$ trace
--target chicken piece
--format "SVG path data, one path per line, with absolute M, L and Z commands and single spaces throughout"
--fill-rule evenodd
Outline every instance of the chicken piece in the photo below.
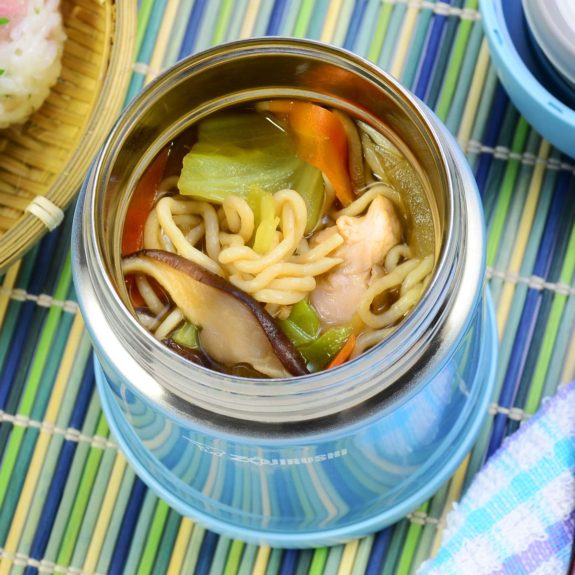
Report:
M 401 225 L 392 202 L 383 196 L 378 196 L 372 201 L 366 215 L 358 217 L 341 216 L 336 220 L 336 225 L 321 231 L 312 240 L 313 244 L 323 241 L 336 232 L 344 238 L 344 242 L 330 256 L 342 258 L 343 262 L 326 274 L 318 278 L 317 286 L 310 296 L 310 300 L 325 325 L 341 325 L 350 323 L 357 309 L 362 295 L 368 288 L 373 266 L 382 262 L 389 250 L 401 241 Z

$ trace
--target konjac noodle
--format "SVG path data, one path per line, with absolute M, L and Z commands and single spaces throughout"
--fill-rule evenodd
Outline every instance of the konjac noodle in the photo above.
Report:
M 431 211 L 419 176 L 403 153 L 385 135 L 340 111 L 304 101 L 274 100 L 210 115 L 185 132 L 158 155 L 139 181 L 127 211 L 122 244 L 122 268 L 132 309 L 143 326 L 173 351 L 204 367 L 238 376 L 284 378 L 329 369 L 354 358 L 384 340 L 417 304 L 429 281 L 434 267 L 434 235 Z

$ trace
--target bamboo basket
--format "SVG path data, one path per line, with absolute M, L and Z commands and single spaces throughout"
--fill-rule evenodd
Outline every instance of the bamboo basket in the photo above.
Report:
M 44 104 L 25 124 L 0 131 L 0 272 L 4 272 L 11 263 L 20 258 L 52 227 L 58 223 L 58 217 L 74 198 L 97 150 L 104 140 L 123 104 L 131 74 L 136 32 L 137 0 L 62 0 L 61 9 L 67 38 L 64 48 L 61 76 Z

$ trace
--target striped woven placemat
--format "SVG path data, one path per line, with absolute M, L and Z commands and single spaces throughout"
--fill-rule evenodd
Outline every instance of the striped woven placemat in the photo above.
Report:
M 387 574 L 412 572 L 437 549 L 445 515 L 485 460 L 518 425 L 538 408 L 542 397 L 553 394 L 560 383 L 572 379 L 575 369 L 575 189 L 574 162 L 555 151 L 521 118 L 497 80 L 482 32 L 477 0 L 330 0 L 140 0 L 136 59 L 129 98 L 157 73 L 184 56 L 223 41 L 267 34 L 305 36 L 343 46 L 371 59 L 396 76 L 431 106 L 460 142 L 475 173 L 483 200 L 488 228 L 488 272 L 496 307 L 501 348 L 497 374 L 497 401 L 470 456 L 442 489 L 416 512 L 378 534 L 339 547 L 285 551 L 249 545 L 218 536 L 176 513 L 149 491 L 127 465 L 110 434 L 95 391 L 89 343 L 73 293 L 69 254 L 70 216 L 3 276 L 0 292 L 0 573 L 190 574 Z

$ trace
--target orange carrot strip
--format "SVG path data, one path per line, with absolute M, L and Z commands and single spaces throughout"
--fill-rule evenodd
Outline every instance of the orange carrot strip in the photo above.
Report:
M 348 144 L 346 132 L 340 119 L 331 111 L 316 104 L 302 101 L 276 100 L 266 103 L 262 108 L 277 114 L 288 121 L 296 141 L 296 150 L 299 157 L 322 171 L 330 181 L 340 202 L 345 206 L 349 205 L 354 199 L 348 168 Z
M 166 148 L 155 158 L 146 170 L 137 185 L 127 210 L 122 237 L 122 247 L 121 252 L 123 256 L 128 255 L 143 248 L 143 237 L 144 227 L 148 216 L 157 198 L 157 189 L 163 178 L 168 155 L 168 149 Z
M 346 342 L 337 354 L 328 365 L 326 369 L 330 369 L 338 366 L 346 362 L 349 358 L 355 346 L 356 340 L 356 336 L 352 333 Z

